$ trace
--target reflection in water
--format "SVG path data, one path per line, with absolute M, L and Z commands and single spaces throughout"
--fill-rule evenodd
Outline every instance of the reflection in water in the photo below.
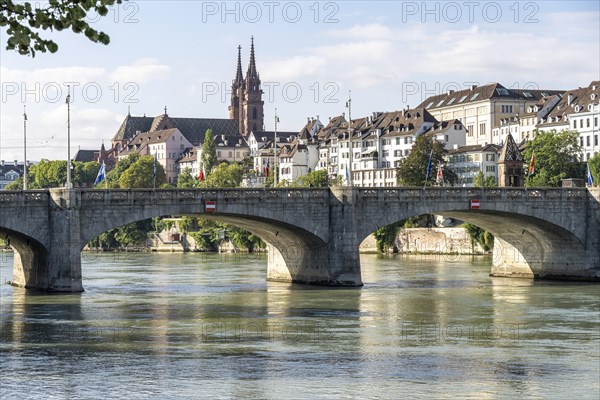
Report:
M 85 293 L 65 296 L 33 295 L 7 285 L 0 286 L 0 397 L 15 398 L 53 395 L 59 398 L 151 397 L 194 397 L 315 398 L 352 396 L 392 398 L 407 392 L 413 397 L 465 397 L 489 399 L 504 397 L 560 397 L 597 398 L 600 350 L 598 285 L 489 278 L 489 259 L 433 256 L 362 257 L 364 288 L 328 288 L 266 282 L 266 259 L 250 255 L 160 254 L 87 254 L 83 256 Z M 0 280 L 10 280 L 12 260 L 5 257 L 0 265 Z

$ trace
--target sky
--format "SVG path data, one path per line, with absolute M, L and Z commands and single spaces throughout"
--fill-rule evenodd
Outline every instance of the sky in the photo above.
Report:
M 596 1 L 321 1 L 262 1 L 250 2 L 138 0 L 113 6 L 107 16 L 88 15 L 87 21 L 95 28 L 106 32 L 112 40 L 108 46 L 97 44 L 69 31 L 42 33 L 59 44 L 58 52 L 27 57 L 5 49 L 6 30 L 0 31 L 0 160 L 23 160 L 23 110 L 27 110 L 27 159 L 67 159 L 67 86 L 71 85 L 71 156 L 79 149 L 98 149 L 103 142 L 108 145 L 126 114 L 156 116 L 166 111 L 172 117 L 228 118 L 229 92 L 235 74 L 238 44 L 242 46 L 242 67 L 245 74 L 248 65 L 251 35 L 254 39 L 257 65 L 262 82 L 266 130 L 273 130 L 275 108 L 279 117 L 278 130 L 300 131 L 309 117 L 318 117 L 325 125 L 331 116 L 349 112 L 345 105 L 351 91 L 353 119 L 379 111 L 392 111 L 415 106 L 431 95 L 476 84 L 498 82 L 509 88 L 550 89 L 567 90 L 584 86 L 600 78 L 600 2 Z

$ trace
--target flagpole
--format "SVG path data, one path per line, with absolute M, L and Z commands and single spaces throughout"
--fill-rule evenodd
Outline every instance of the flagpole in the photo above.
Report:
M 433 146 L 430 152 L 429 160 L 427 165 L 427 169 L 425 182 L 423 188 L 425 189 L 428 179 L 431 167 L 432 162 L 432 158 Z
M 72 189 L 71 174 L 71 170 L 70 147 L 70 92 L 70 86 L 68 86 L 68 94 L 66 100 L 67 108 L 68 112 L 67 129 L 67 181 L 65 185 L 67 189 Z
M 278 171 L 277 164 L 278 160 L 277 155 L 277 122 L 278 124 L 277 108 L 275 108 L 274 129 L 274 181 L 274 187 L 277 187 L 278 182 L 277 181 L 277 169 Z
M 26 107 L 24 104 L 24 115 L 23 113 L 24 119 L 24 157 L 23 178 L 23 191 L 28 190 L 27 171 L 27 153 L 26 146 L 27 142 L 26 137 L 26 126 L 27 120 Z

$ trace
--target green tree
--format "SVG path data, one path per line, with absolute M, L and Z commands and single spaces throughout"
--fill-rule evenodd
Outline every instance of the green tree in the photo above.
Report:
M 209 177 L 212 171 L 215 167 L 217 163 L 216 147 L 213 134 L 211 129 L 208 129 L 205 134 L 204 141 L 202 145 L 201 162 L 200 168 L 204 167 L 206 172 Z
M 594 180 L 594 186 L 600 186 L 600 153 L 596 153 L 596 155 L 595 155 L 588 160 L 588 164 L 592 175 Z
M 154 183 L 153 175 L 154 173 L 154 157 L 150 155 L 146 155 L 140 157 L 135 161 L 118 177 L 119 188 L 152 188 Z M 159 187 L 166 182 L 166 175 L 164 169 L 161 164 L 157 163 L 156 166 L 156 186 Z
M 50 0 L 41 6 L 37 3 L 25 2 L 16 2 L 12 0 L 3 0 L 0 4 L 0 27 L 6 27 L 7 39 L 6 50 L 14 50 L 23 55 L 30 55 L 34 58 L 36 51 L 56 53 L 58 46 L 53 40 L 45 39 L 40 36 L 41 31 L 61 31 L 69 28 L 75 33 L 83 33 L 91 42 L 107 44 L 111 41 L 106 33 L 93 29 L 87 21 L 85 17 L 96 17 L 95 13 L 100 16 L 106 16 L 109 11 L 109 6 L 120 4 L 123 0 Z
M 330 182 L 328 174 L 326 170 L 319 170 L 317 171 L 313 171 L 305 175 L 297 177 L 292 183 L 292 186 L 307 187 L 330 187 Z
M 393 247 L 396 240 L 397 234 L 399 229 L 404 225 L 404 221 L 400 221 L 380 228 L 375 231 L 373 235 L 376 240 L 376 244 L 378 252 L 385 253 L 391 247 Z
M 177 187 L 180 188 L 192 188 L 197 187 L 198 183 L 198 180 L 193 176 L 192 176 L 190 168 L 186 168 L 178 175 L 177 182 Z
M 495 187 L 497 186 L 497 182 L 495 177 L 494 176 L 490 176 L 486 177 L 485 176 L 482 171 L 479 171 L 474 178 L 473 185 L 475 187 Z
M 232 188 L 240 186 L 243 178 L 243 169 L 240 164 L 235 163 L 229 164 L 225 163 L 221 163 L 208 175 L 207 182 L 207 186 L 211 188 Z
M 96 179 L 100 166 L 100 164 L 96 162 L 73 162 L 73 174 L 72 179 L 74 184 L 78 184 L 84 186 L 91 187 Z
M 20 177 L 15 180 L 11 182 L 4 187 L 4 190 L 14 191 L 18 191 L 23 189 L 23 179 Z M 29 189 L 34 189 L 30 187 L 29 187 Z
M 447 167 L 447 163 L 444 157 L 446 151 L 443 144 L 439 142 L 431 135 L 424 134 L 418 137 L 415 141 L 412 149 L 407 157 L 401 160 L 399 167 L 397 169 L 397 183 L 401 186 L 421 186 L 434 184 L 438 166 L 442 166 L 445 183 L 453 184 L 457 181 L 457 177 L 455 173 Z M 430 155 L 431 153 L 432 167 L 427 183 L 425 182 Z
M 480 244 L 480 245 L 485 252 L 490 251 L 493 247 L 493 243 L 494 238 L 492 234 L 485 230 L 472 224 L 466 223 L 462 225 L 471 239 L 472 245 L 476 242 Z
M 114 236 L 119 245 L 123 247 L 127 247 L 131 246 L 140 245 L 144 243 L 147 237 L 147 232 L 149 232 L 149 225 L 151 224 L 151 220 L 146 220 L 144 221 L 140 221 L 125 225 L 118 228 Z
M 536 187 L 556 187 L 561 185 L 561 180 L 567 178 L 581 178 L 585 167 L 582 163 L 578 162 L 577 155 L 581 153 L 581 148 L 579 144 L 579 135 L 576 131 L 564 130 L 558 133 L 554 130 L 546 132 L 534 130 L 534 139 L 526 143 L 526 147 L 523 153 L 523 158 L 527 165 L 531 159 L 531 152 L 535 152 L 534 162 L 535 172 L 532 176 L 526 178 L 526 182 L 527 186 Z M 523 169 L 528 170 L 528 166 Z

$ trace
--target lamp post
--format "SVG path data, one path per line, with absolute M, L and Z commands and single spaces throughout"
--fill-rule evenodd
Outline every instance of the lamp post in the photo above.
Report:
M 352 167 L 353 155 L 352 138 L 351 115 L 351 92 L 349 89 L 349 98 L 347 102 L 346 101 L 346 106 L 348 109 L 348 123 L 349 145 L 350 150 L 349 159 L 349 164 L 348 168 L 349 174 L 349 186 L 353 186 L 353 174 Z
M 275 108 L 274 127 L 274 168 L 273 172 L 274 176 L 274 187 L 276 187 L 278 183 L 278 167 L 277 146 L 277 124 L 279 121 L 279 119 L 277 115 L 277 108 Z
M 26 137 L 26 126 L 27 120 L 26 107 L 24 104 L 24 112 L 23 116 L 24 120 L 24 132 L 23 130 L 24 138 L 24 157 L 23 178 L 23 190 L 28 190 L 27 171 L 27 159 L 26 142 L 27 144 Z
M 65 187 L 68 189 L 72 188 L 71 175 L 71 168 L 70 145 L 70 86 L 68 86 L 68 94 L 66 100 L 68 114 L 67 127 L 67 181 Z

